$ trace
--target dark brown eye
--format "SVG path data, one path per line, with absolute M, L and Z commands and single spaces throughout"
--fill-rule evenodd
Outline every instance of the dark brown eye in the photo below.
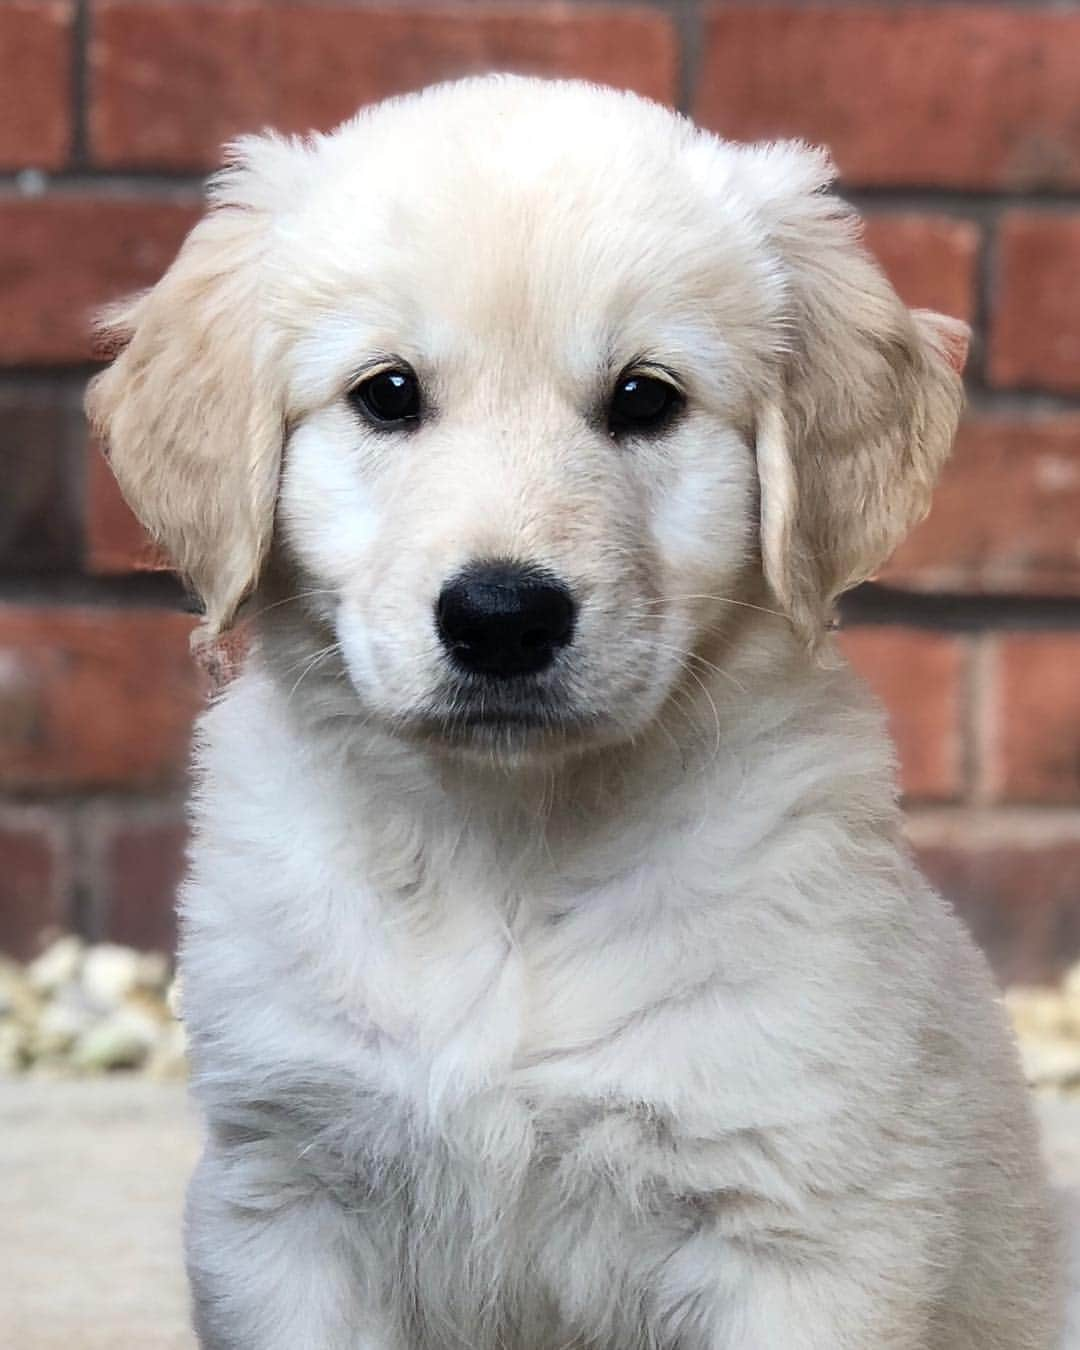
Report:
M 360 381 L 349 390 L 348 397 L 351 404 L 368 420 L 381 428 L 394 429 L 415 424 L 420 416 L 420 396 L 419 385 L 414 373 L 406 368 L 395 367 L 382 370 Z
M 620 378 L 612 395 L 608 410 L 608 429 L 613 436 L 657 431 L 667 424 L 683 404 L 683 396 L 675 386 L 659 378 L 643 374 L 632 374 Z

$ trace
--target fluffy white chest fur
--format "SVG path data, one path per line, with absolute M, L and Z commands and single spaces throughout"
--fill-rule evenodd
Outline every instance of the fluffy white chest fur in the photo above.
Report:
M 212 635 L 250 598 L 260 639 L 245 673 L 205 715 L 199 734 L 191 871 L 182 896 L 184 1007 L 208 1143 L 190 1192 L 187 1242 L 197 1328 L 207 1350 L 1052 1350 L 1058 1324 L 1055 1234 L 1025 1092 L 984 962 L 901 844 L 888 743 L 879 715 L 832 654 L 827 624 L 836 596 L 873 572 L 925 508 L 959 416 L 963 328 L 940 316 L 906 310 L 860 245 L 822 155 L 799 145 L 731 146 L 642 101 L 583 85 L 492 79 L 443 87 L 367 111 L 328 138 L 245 141 L 201 223 L 160 285 L 113 316 L 126 349 L 93 386 L 89 405 L 129 499 L 203 597 Z
M 245 1272 L 268 1316 L 250 1345 L 613 1346 L 1050 1346 L 1054 1258 L 1034 1143 L 1006 1034 L 980 958 L 897 844 L 888 755 L 879 721 L 840 672 L 771 688 L 768 703 L 685 752 L 660 738 L 620 764 L 476 783 L 474 773 L 373 737 L 357 745 L 312 730 L 257 665 L 204 720 L 194 873 L 185 895 L 185 1011 L 195 1044 L 197 1087 L 231 1162 L 207 1161 L 196 1213 L 228 1196 L 292 1230 Z M 282 1333 L 276 1291 L 312 1231 L 314 1205 L 331 1229 L 307 1255 L 346 1303 L 349 1337 L 308 1341 L 303 1319 Z M 232 1260 L 216 1223 L 195 1236 L 195 1261 Z M 376 1307 L 395 1328 L 355 1339 Z

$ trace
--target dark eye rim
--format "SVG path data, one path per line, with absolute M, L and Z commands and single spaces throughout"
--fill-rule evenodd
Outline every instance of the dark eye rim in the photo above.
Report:
M 346 389 L 345 396 L 351 408 L 376 430 L 391 432 L 409 430 L 418 425 L 423 414 L 423 403 L 421 387 L 416 373 L 406 361 L 393 359 L 363 371 Z M 394 374 L 406 376 L 413 386 L 415 398 L 415 409 L 399 417 L 388 418 L 381 415 L 365 393 L 378 378 Z
M 663 367 L 652 364 L 634 362 L 623 369 L 614 382 L 605 409 L 605 418 L 608 432 L 615 440 L 627 437 L 657 435 L 667 430 L 680 416 L 685 409 L 687 400 L 685 389 L 674 373 Z M 633 379 L 643 379 L 665 388 L 669 395 L 667 401 L 657 415 L 649 419 L 630 419 L 620 420 L 615 411 L 616 394 L 624 384 Z

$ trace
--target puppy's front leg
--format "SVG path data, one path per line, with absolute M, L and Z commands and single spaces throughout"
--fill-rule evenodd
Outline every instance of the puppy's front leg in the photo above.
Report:
M 875 1301 L 874 1292 L 855 1279 L 830 1279 L 825 1276 L 778 1274 L 773 1287 L 761 1290 L 759 1298 L 752 1298 L 716 1342 L 715 1350 L 840 1350 L 953 1350 L 953 1346 L 930 1339 L 927 1310 L 913 1305 L 900 1307 L 883 1296 Z M 973 1344 L 963 1350 L 977 1350 Z
M 370 1270 L 365 1272 L 362 1252 L 340 1204 L 325 1192 L 290 1185 L 279 1175 L 276 1196 L 264 1189 L 265 1161 L 209 1146 L 189 1186 L 186 1221 L 186 1249 L 195 1328 L 202 1350 L 402 1350 L 385 1317 L 375 1305 Z
M 855 1249 L 827 1253 L 787 1247 L 785 1242 L 724 1244 L 722 1251 L 710 1242 L 695 1243 L 679 1252 L 678 1265 L 668 1262 L 672 1293 L 700 1280 L 701 1299 L 685 1298 L 677 1305 L 682 1313 L 693 1308 L 695 1331 L 684 1320 L 667 1329 L 663 1341 L 700 1350 L 981 1350 L 974 1342 L 943 1338 L 935 1332 L 934 1306 L 941 1293 L 931 1269 L 920 1260 L 908 1260 L 886 1242 L 876 1252 L 870 1239 Z

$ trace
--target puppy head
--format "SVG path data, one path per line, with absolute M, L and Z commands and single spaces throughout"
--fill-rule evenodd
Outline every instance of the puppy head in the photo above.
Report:
M 356 715 L 399 733 L 462 746 L 547 751 L 635 735 L 656 717 L 707 653 L 716 663 L 731 616 L 750 603 L 779 606 L 806 646 L 816 646 L 837 594 L 874 572 L 921 513 L 956 426 L 961 390 L 950 356 L 965 330 L 938 316 L 908 312 L 858 244 L 850 212 L 825 192 L 831 173 L 822 156 L 796 144 L 736 148 L 649 103 L 589 86 L 495 78 L 444 86 L 370 109 L 332 135 L 302 143 L 259 138 L 240 143 L 204 218 L 161 283 L 115 316 L 127 348 L 92 385 L 88 405 L 130 504 L 204 597 L 209 631 L 224 629 L 258 581 L 273 547 L 291 577 L 312 653 Z

